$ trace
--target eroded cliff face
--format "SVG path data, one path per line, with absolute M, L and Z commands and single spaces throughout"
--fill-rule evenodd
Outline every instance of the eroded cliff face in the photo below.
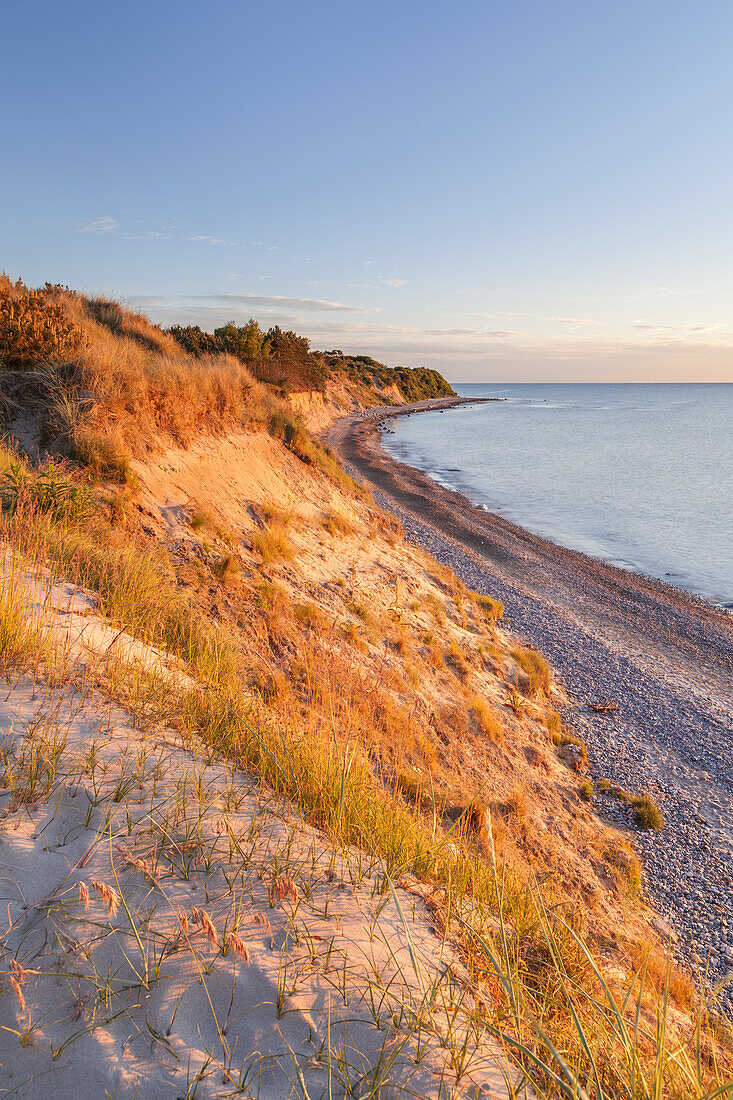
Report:
M 135 464 L 140 484 L 136 522 L 171 551 L 183 584 L 188 584 L 203 613 L 214 615 L 240 635 L 250 691 L 278 719 L 303 721 L 311 732 L 326 731 L 360 744 L 381 783 L 418 808 L 432 787 L 448 818 L 476 801 L 493 810 L 494 841 L 523 875 L 540 864 L 559 892 L 626 924 L 637 909 L 638 867 L 623 838 L 602 826 L 579 794 L 584 768 L 582 748 L 571 743 L 572 706 L 543 663 L 534 671 L 522 648 L 502 631 L 497 609 L 473 596 L 443 567 L 404 541 L 398 525 L 350 490 L 344 490 L 263 433 L 251 433 L 166 451 L 155 463 Z

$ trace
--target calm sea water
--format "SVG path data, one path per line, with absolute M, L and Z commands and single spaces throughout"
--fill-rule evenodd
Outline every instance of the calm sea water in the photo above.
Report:
M 499 397 L 503 402 L 425 413 L 394 421 L 384 439 L 385 448 L 397 459 L 424 470 L 435 480 L 468 496 L 471 500 L 540 535 L 567 546 L 664 579 L 719 604 L 733 603 L 733 385 L 488 384 L 455 386 L 460 396 Z

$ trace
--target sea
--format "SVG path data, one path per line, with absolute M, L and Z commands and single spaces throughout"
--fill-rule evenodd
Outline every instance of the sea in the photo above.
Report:
M 421 469 L 441 485 L 460 491 L 474 503 L 558 544 L 671 583 L 718 605 L 733 610 L 733 384 L 692 384 L 475 384 L 453 385 L 459 396 L 498 399 L 488 404 L 468 405 L 395 419 L 382 439 L 386 450 L 398 460 Z

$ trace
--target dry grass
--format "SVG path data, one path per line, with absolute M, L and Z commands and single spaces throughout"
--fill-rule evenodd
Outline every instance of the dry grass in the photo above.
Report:
M 646 830 L 661 831 L 665 826 L 664 818 L 660 809 L 649 794 L 632 797 L 631 802 L 634 812 L 635 822 L 639 828 Z
M 324 529 L 333 537 L 340 536 L 348 536 L 353 534 L 355 530 L 353 523 L 342 514 L 335 511 L 330 511 L 326 516 L 323 522 Z
M 455 640 L 452 640 L 445 651 L 445 661 L 454 669 L 456 674 L 461 681 L 465 681 L 469 674 L 470 668 L 463 651 Z
M 470 710 L 477 724 L 481 734 L 497 745 L 503 745 L 505 740 L 504 726 L 497 713 L 484 698 L 475 695 L 470 702 Z
M 41 609 L 35 618 L 29 616 L 20 593 L 21 583 L 17 575 L 19 564 L 17 556 L 9 550 L 4 555 L 2 572 L 0 576 L 0 671 L 4 676 L 13 667 L 27 668 L 40 662 L 48 664 L 49 654 L 47 632 L 43 625 Z
M 280 524 L 274 524 L 255 532 L 251 537 L 251 543 L 253 551 L 260 556 L 262 565 L 267 566 L 283 561 L 291 560 L 294 555 L 292 546 L 287 536 L 285 528 Z
M 82 333 L 84 337 L 63 348 L 64 356 L 42 346 L 32 356 L 35 369 L 27 381 L 27 393 L 17 392 L 13 399 L 36 409 L 47 445 L 91 468 L 97 476 L 126 481 L 131 458 L 172 443 L 186 447 L 201 434 L 218 434 L 244 427 L 263 428 L 286 440 L 291 449 L 306 461 L 329 466 L 333 459 L 292 416 L 287 405 L 270 388 L 256 381 L 240 361 L 229 355 L 195 357 L 187 354 L 173 338 L 142 316 L 110 300 L 90 298 L 56 286 L 42 293 L 44 311 L 72 334 Z M 12 331 L 13 346 L 23 347 L 24 331 Z M 350 480 L 341 472 L 344 485 Z
M 326 618 L 321 608 L 317 605 L 311 602 L 307 602 L 294 605 L 293 612 L 296 621 L 306 627 L 312 630 L 317 630 L 323 626 Z
M 594 790 L 592 781 L 590 779 L 586 778 L 581 784 L 579 788 L 579 795 L 582 800 L 589 803 L 592 801 Z
M 232 553 L 227 553 L 222 559 L 217 567 L 217 571 L 218 575 L 224 584 L 230 585 L 238 582 L 241 575 L 240 565 L 236 555 Z
M 215 526 L 215 522 L 210 512 L 206 509 L 196 507 L 191 515 L 190 522 L 192 529 L 197 532 L 204 530 L 212 530 Z
M 511 655 L 525 675 L 527 680 L 526 690 L 528 695 L 533 696 L 548 692 L 551 681 L 551 672 L 549 664 L 543 656 L 534 650 L 522 647 L 516 647 L 511 650 Z
M 474 596 L 475 604 L 481 611 L 492 623 L 500 620 L 503 616 L 504 608 L 502 602 L 487 595 L 477 595 Z
M 212 625 L 179 589 L 170 557 L 161 552 L 147 552 L 101 521 L 44 511 L 29 488 L 22 488 L 2 522 L 0 537 L 40 560 L 47 559 L 78 583 L 99 593 L 101 610 L 114 622 L 185 660 L 197 684 L 182 692 L 160 682 L 140 691 L 135 705 L 148 721 L 163 720 L 258 775 L 263 783 L 290 800 L 339 847 L 355 846 L 380 860 L 389 875 L 414 874 L 442 893 L 435 918 L 460 936 L 471 975 L 487 992 L 486 1018 L 514 1043 L 517 1057 L 538 1059 L 536 1088 L 550 1095 L 584 1096 L 579 1083 L 595 1097 L 683 1095 L 681 1069 L 664 1056 L 660 1072 L 650 1014 L 656 1003 L 646 993 L 632 994 L 616 1018 L 601 973 L 579 939 L 584 916 L 549 884 L 540 895 L 507 857 L 499 875 L 485 857 L 528 814 L 517 790 L 505 802 L 507 821 L 486 832 L 486 808 L 479 796 L 466 800 L 482 784 L 470 776 L 457 820 L 450 826 L 441 818 L 447 773 L 455 777 L 464 763 L 446 763 L 446 745 L 451 754 L 469 731 L 467 705 L 456 703 L 431 724 L 413 701 L 400 701 L 388 685 L 400 672 L 394 665 L 360 665 L 356 646 L 340 650 L 326 633 L 320 607 L 292 599 L 282 588 L 266 580 L 237 594 L 246 636 Z M 453 604 L 435 600 L 439 628 L 464 637 L 454 626 L 467 593 L 443 571 L 439 583 Z M 365 596 L 353 597 L 349 607 L 380 644 L 384 641 L 386 615 Z M 639 869 L 632 857 L 610 850 L 603 857 L 631 896 Z M 450 663 L 463 679 L 474 672 L 474 655 L 441 637 Z M 276 536 L 270 562 L 286 559 L 290 546 L 281 516 L 257 536 Z M 549 674 L 534 654 L 523 667 L 538 696 L 549 687 Z M 623 1031 L 640 997 L 645 1038 L 634 1037 L 626 1050 Z M 472 719 L 493 742 L 490 705 L 478 695 Z M 561 1073 L 551 1042 L 571 1067 L 570 1089 L 559 1089 L 547 1073 Z M 254 664 L 266 710 L 244 690 Z M 551 715 L 547 724 L 560 747 L 576 742 Z M 284 672 L 274 661 L 277 653 L 294 654 Z M 412 804 L 395 801 L 390 789 L 396 786 Z M 10 647 L 8 661 L 21 660 L 24 650 Z M 271 544 L 254 547 L 264 561 Z M 398 776 L 387 792 L 382 776 Z M 437 670 L 456 689 L 455 679 Z M 647 1081 L 660 1087 L 648 1094 Z M 11 622 L 10 637 L 20 636 Z
M 585 948 L 572 912 L 522 885 L 509 866 L 498 867 L 482 854 L 494 852 L 502 830 L 489 820 L 484 802 L 476 797 L 458 809 L 449 840 L 428 821 L 442 800 L 430 778 L 436 760 L 424 759 L 399 773 L 395 784 L 414 806 L 414 811 L 385 797 L 366 754 L 333 738 L 330 722 L 305 729 L 297 722 L 273 726 L 242 697 L 237 674 L 220 664 L 205 690 L 171 691 L 170 682 L 150 684 L 145 704 L 190 733 L 197 733 L 239 765 L 254 770 L 271 789 L 292 800 L 301 814 L 322 829 L 337 847 L 356 845 L 384 861 L 386 872 L 397 878 L 409 871 L 443 891 L 435 919 L 461 937 L 464 962 L 481 993 L 482 1016 L 526 1066 L 534 1065 L 533 1087 L 540 1096 L 589 1095 L 596 1100 L 629 1096 L 628 1083 L 643 1081 L 642 1097 L 683 1096 L 697 1080 L 693 1066 L 678 1061 L 665 1035 L 655 1037 L 649 992 L 622 992 L 621 1002 Z M 319 710 L 327 720 L 335 698 L 343 698 L 348 666 L 335 667 L 332 657 L 316 639 L 304 657 L 303 672 L 312 715 Z M 53 785 L 58 746 L 42 739 L 10 779 L 21 800 L 33 799 Z M 374 729 L 375 700 L 372 683 L 367 686 L 351 668 L 351 712 L 342 731 L 349 738 L 368 720 Z M 402 738 L 395 760 L 409 758 L 410 715 L 391 713 L 385 699 L 381 702 L 385 743 L 393 746 Z M 517 789 L 501 807 L 508 820 L 521 822 L 527 815 L 526 795 Z M 694 1094 L 707 1097 L 717 1076 L 708 1065 Z M 158 616 L 151 625 L 159 640 L 167 631 L 166 621 Z M 634 1032 L 635 1007 L 640 996 L 642 1031 Z M 656 998 L 661 964 L 654 959 L 654 992 Z M 569 1090 L 556 1088 L 566 1065 Z M 203 671 L 202 649 L 191 666 Z M 610 851 L 607 858 L 621 862 L 618 851 Z

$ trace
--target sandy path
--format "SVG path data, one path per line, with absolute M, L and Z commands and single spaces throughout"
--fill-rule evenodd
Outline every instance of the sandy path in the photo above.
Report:
M 381 448 L 379 426 L 392 416 L 408 414 L 416 409 L 375 410 L 342 419 L 329 433 L 328 441 L 375 489 L 378 503 L 400 517 L 409 538 L 450 566 L 469 586 L 503 600 L 507 625 L 549 657 L 570 692 L 584 707 L 579 714 L 595 771 L 634 791 L 650 791 L 663 808 L 668 825 L 660 835 L 635 831 L 627 808 L 611 799 L 596 799 L 598 811 L 630 829 L 644 861 L 648 892 L 679 933 L 686 953 L 710 962 L 713 977 L 722 977 L 733 964 L 733 616 L 660 581 L 628 572 L 551 543 L 477 507 L 461 494 L 442 488 L 420 472 L 391 460 Z M 611 717 L 595 715 L 586 705 L 606 696 L 618 701 L 621 710 Z

